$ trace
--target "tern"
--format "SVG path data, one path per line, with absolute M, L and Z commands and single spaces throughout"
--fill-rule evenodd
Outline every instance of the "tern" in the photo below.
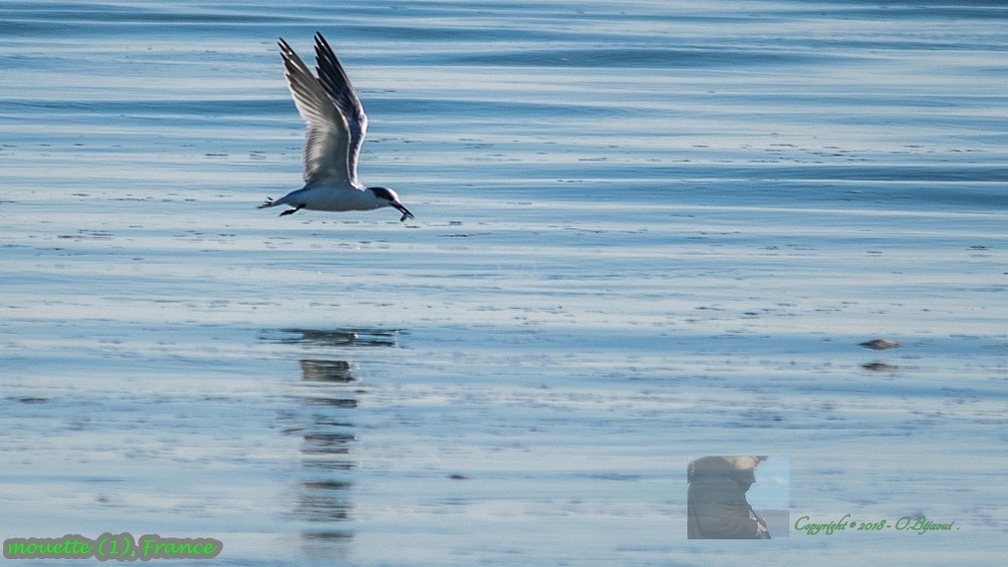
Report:
M 280 216 L 290 215 L 302 209 L 326 211 L 363 211 L 392 206 L 402 213 L 401 222 L 414 216 L 401 202 L 395 191 L 384 187 L 365 187 L 358 181 L 357 166 L 360 150 L 367 128 L 367 118 L 360 100 L 356 95 L 344 70 L 328 43 L 320 33 L 316 33 L 315 42 L 317 78 L 288 44 L 281 37 L 279 45 L 285 69 L 285 77 L 297 110 L 308 126 L 304 154 L 304 187 L 275 200 L 269 199 L 258 208 L 265 208 L 283 205 L 290 206 Z

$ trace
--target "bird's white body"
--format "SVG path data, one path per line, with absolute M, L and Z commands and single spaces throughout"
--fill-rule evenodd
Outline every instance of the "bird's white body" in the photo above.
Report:
M 364 211 L 393 206 L 402 213 L 401 221 L 414 217 L 400 202 L 397 194 L 391 189 L 380 187 L 365 188 L 357 179 L 357 163 L 361 145 L 367 130 L 367 117 L 340 63 L 323 37 L 319 33 L 315 35 L 318 78 L 314 76 L 296 53 L 281 39 L 279 44 L 285 68 L 285 76 L 297 109 L 308 126 L 304 160 L 305 187 L 290 193 L 279 199 L 266 201 L 260 208 L 286 205 L 292 208 L 282 212 L 281 217 L 303 209 L 326 211 Z
M 270 202 L 268 206 L 287 205 L 292 207 L 312 210 L 338 212 L 351 211 L 367 211 L 389 206 L 388 202 L 377 198 L 372 192 L 347 184 L 345 185 L 317 185 L 294 191 L 279 199 Z

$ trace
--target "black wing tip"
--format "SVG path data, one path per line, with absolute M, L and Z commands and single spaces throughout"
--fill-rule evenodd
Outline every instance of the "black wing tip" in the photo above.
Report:
M 335 56 L 328 42 L 320 32 L 316 31 L 314 37 L 316 44 L 316 53 L 321 57 L 327 55 L 335 59 Z M 296 54 L 293 48 L 282 37 L 278 37 L 278 44 L 282 52 L 286 52 L 288 54 Z
M 316 46 L 316 52 L 320 54 L 323 53 L 332 53 L 332 50 L 330 46 L 327 41 L 321 33 L 322 32 L 316 32 L 314 37 Z
M 315 37 L 315 46 L 317 58 L 321 61 L 329 59 L 338 61 L 330 45 L 320 32 L 316 32 Z
M 280 53 L 285 63 L 293 60 L 297 55 L 293 48 L 283 39 L 279 37 L 278 45 L 280 49 Z

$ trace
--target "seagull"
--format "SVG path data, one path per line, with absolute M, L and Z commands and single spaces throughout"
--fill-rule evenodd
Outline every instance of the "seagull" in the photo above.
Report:
M 358 181 L 357 166 L 360 150 L 367 128 L 367 118 L 344 70 L 328 43 L 320 33 L 315 34 L 315 46 L 318 78 L 316 78 L 295 51 L 281 38 L 278 43 L 285 68 L 285 78 L 299 114 L 307 125 L 307 132 L 304 159 L 304 187 L 275 200 L 270 198 L 258 209 L 284 205 L 290 206 L 280 216 L 290 215 L 302 209 L 328 211 L 371 210 L 391 206 L 403 214 L 400 221 L 415 217 L 401 202 L 394 190 L 383 187 L 365 187 Z

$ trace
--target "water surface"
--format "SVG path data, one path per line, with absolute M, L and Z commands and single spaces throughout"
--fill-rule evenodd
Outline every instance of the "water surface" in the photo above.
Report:
M 705 564 L 739 553 L 739 545 L 685 540 L 685 462 L 707 454 L 768 454 L 789 465 L 786 491 L 767 472 L 749 500 L 829 522 L 848 514 L 863 522 L 922 515 L 956 525 L 954 532 L 806 535 L 799 530 L 743 549 L 757 561 L 804 566 L 810 555 L 901 564 L 993 564 L 1008 523 L 1004 478 L 1008 402 L 1006 120 L 1007 10 L 994 3 L 836 4 L 755 1 L 732 5 L 669 2 L 497 3 L 459 2 L 262 5 L 193 1 L 100 3 L 16 2 L 0 7 L 0 274 L 0 495 L 3 538 L 120 532 L 220 539 L 225 551 L 209 562 L 233 565 Z M 300 185 L 303 127 L 283 83 L 275 41 L 282 36 L 310 61 L 313 32 L 322 31 L 341 58 L 371 117 L 360 172 L 367 184 L 393 186 L 418 218 L 402 225 L 392 210 L 338 215 L 305 211 L 284 219 L 255 207 Z M 858 345 L 875 338 L 895 339 L 901 347 L 878 352 Z

